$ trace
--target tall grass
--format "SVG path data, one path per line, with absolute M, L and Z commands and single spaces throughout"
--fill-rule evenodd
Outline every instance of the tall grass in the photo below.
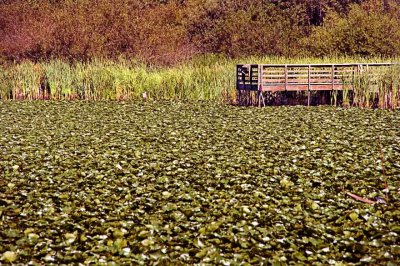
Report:
M 173 67 L 153 67 L 134 60 L 119 60 L 115 61 L 95 59 L 89 62 L 79 62 L 71 64 L 61 60 L 54 60 L 37 63 L 26 61 L 16 64 L 5 66 L 0 66 L 0 99 L 39 99 L 44 97 L 39 88 L 45 76 L 51 90 L 51 94 L 45 97 L 57 100 L 73 99 L 94 100 L 141 100 L 145 91 L 148 99 L 158 100 L 162 99 L 190 101 L 195 100 L 205 100 L 225 102 L 232 102 L 236 99 L 235 80 L 235 67 L 237 63 L 273 64 L 286 63 L 322 63 L 381 62 L 381 59 L 346 58 L 304 58 L 260 57 L 236 59 L 235 60 L 213 55 L 199 57 Z M 399 97 L 400 68 L 392 68 L 379 76 L 379 80 L 370 80 L 367 74 L 357 77 L 354 82 L 354 105 L 371 108 L 377 100 L 381 108 L 396 108 L 400 106 Z M 344 93 L 344 101 L 348 101 L 349 93 Z
M 353 89 L 352 93 L 353 97 L 353 105 L 360 107 L 368 107 L 366 108 L 376 107 L 384 109 L 395 109 L 400 107 L 400 65 L 396 65 L 389 68 L 376 69 L 363 72 L 355 76 L 352 87 Z M 351 94 L 347 93 L 344 95 L 348 96 Z

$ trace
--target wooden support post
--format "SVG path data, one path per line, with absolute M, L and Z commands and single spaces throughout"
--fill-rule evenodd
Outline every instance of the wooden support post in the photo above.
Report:
M 250 106 L 253 105 L 252 89 L 253 87 L 253 65 L 249 65 L 249 84 L 250 82 L 249 89 L 249 104 Z
M 239 82 L 240 84 L 239 77 L 239 65 L 236 65 L 236 89 L 239 89 Z
M 257 83 L 258 90 L 262 90 L 262 71 L 263 67 L 262 65 L 258 65 L 258 83 L 257 81 L 258 85 Z
M 263 103 L 264 107 L 265 105 L 265 104 L 262 93 L 263 88 L 262 87 L 262 81 L 263 69 L 263 65 L 258 65 L 258 104 L 260 108 Z M 261 103 L 262 100 L 262 104 Z
M 241 65 L 237 65 L 236 68 L 236 80 L 237 98 L 237 104 L 240 105 L 241 105 L 241 87 L 243 83 L 243 78 L 242 67 Z
M 285 66 L 285 70 L 284 68 L 285 74 L 285 91 L 287 91 L 288 79 L 288 68 L 286 64 Z
M 310 78 L 311 72 L 311 67 L 312 66 L 308 65 L 308 100 L 307 105 L 310 106 L 310 101 L 311 93 L 310 95 L 311 83 L 311 76 Z

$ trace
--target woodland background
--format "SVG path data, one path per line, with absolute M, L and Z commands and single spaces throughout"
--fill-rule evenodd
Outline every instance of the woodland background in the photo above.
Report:
M 251 56 L 273 56 L 296 57 L 302 56 L 325 57 L 329 56 L 398 57 L 400 53 L 400 0 L 375 1 L 345 0 L 296 0 L 292 1 L 278 0 L 151 0 L 63 0 L 1 0 L 0 5 L 0 62 L 18 62 L 25 59 L 35 61 L 53 59 L 61 59 L 71 61 L 86 61 L 95 58 L 117 59 L 122 58 L 135 58 L 152 65 L 175 65 L 199 55 L 208 54 L 217 54 L 232 58 Z

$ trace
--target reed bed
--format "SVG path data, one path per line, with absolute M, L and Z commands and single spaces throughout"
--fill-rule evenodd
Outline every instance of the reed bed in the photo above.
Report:
M 84 100 L 142 100 L 145 93 L 148 100 L 171 100 L 192 101 L 203 100 L 234 103 L 236 99 L 235 80 L 235 64 L 246 62 L 269 64 L 267 63 L 334 63 L 357 62 L 380 62 L 389 60 L 341 57 L 335 58 L 306 58 L 256 57 L 237 59 L 230 59 L 213 55 L 199 57 L 173 67 L 155 67 L 133 60 L 119 60 L 115 61 L 96 59 L 89 62 L 81 62 L 71 63 L 61 60 L 53 60 L 36 63 L 25 61 L 16 64 L 0 66 L 0 100 L 15 99 L 42 99 L 65 100 L 79 99 Z M 400 67 L 391 68 L 380 74 L 378 79 L 371 80 L 368 74 L 361 75 L 355 78 L 353 82 L 354 92 L 343 91 L 343 103 L 363 107 L 400 108 L 400 95 L 399 91 L 400 77 Z
M 372 108 L 395 109 L 400 107 L 400 64 L 392 67 L 379 70 L 373 70 L 378 73 L 365 72 L 355 77 L 353 84 L 353 89 L 352 93 L 344 93 L 344 101 L 351 101 L 355 106 L 362 107 Z M 348 99 L 352 95 L 354 99 Z

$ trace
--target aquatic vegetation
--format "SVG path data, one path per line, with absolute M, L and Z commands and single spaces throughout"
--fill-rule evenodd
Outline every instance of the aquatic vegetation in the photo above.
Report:
M 349 63 L 378 62 L 387 61 L 398 62 L 397 58 L 386 59 L 378 58 L 338 57 L 320 58 L 251 57 L 240 59 L 230 59 L 220 56 L 206 55 L 172 67 L 152 67 L 134 60 L 106 60 L 94 59 L 90 61 L 70 63 L 62 60 L 53 60 L 36 63 L 25 61 L 7 66 L 0 66 L 0 100 L 19 99 L 38 99 L 69 100 L 73 99 L 90 100 L 127 100 L 136 101 L 141 100 L 144 92 L 151 100 L 169 100 L 192 101 L 205 100 L 217 102 L 236 103 L 237 98 L 235 69 L 237 63 L 271 64 L 310 63 Z M 368 74 L 356 76 L 351 82 L 355 93 L 346 90 L 343 94 L 342 101 L 344 105 L 352 105 L 362 107 L 377 107 L 389 109 L 399 108 L 400 102 L 400 67 L 394 67 L 381 72 L 378 78 L 372 79 Z M 278 100 L 282 94 L 278 93 L 270 96 Z M 336 103 L 337 94 L 332 93 L 332 102 Z M 49 88 L 50 93 L 46 94 L 43 88 Z
M 400 163 L 400 117 L 398 111 L 325 107 L 287 107 L 245 108 L 206 102 L 181 103 L 176 101 L 142 103 L 38 101 L 8 101 L 0 103 L 0 254 L 2 263 L 61 264 L 84 263 L 104 264 L 113 262 L 118 265 L 144 264 L 203 263 L 233 265 L 245 262 L 251 263 L 336 264 L 362 263 L 395 265 L 400 262 Z M 350 197 L 348 193 L 376 202 L 383 203 L 368 204 Z

